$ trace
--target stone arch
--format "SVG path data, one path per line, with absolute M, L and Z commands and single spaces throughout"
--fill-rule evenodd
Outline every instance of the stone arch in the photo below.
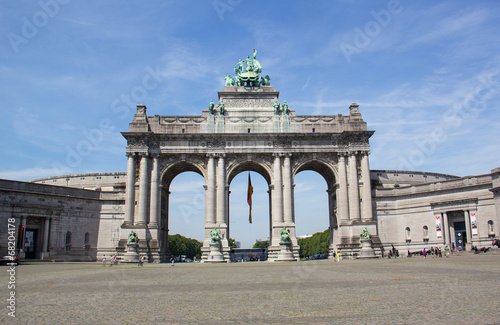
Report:
M 265 158 L 261 157 L 257 159 L 249 160 L 245 157 L 236 160 L 227 168 L 227 174 L 228 202 L 228 234 L 232 234 L 233 237 L 236 233 L 235 226 L 232 228 L 229 227 L 235 215 L 230 213 L 231 210 L 230 205 L 230 187 L 235 177 L 240 174 L 251 171 L 257 173 L 265 179 L 267 184 L 268 194 L 270 193 L 272 173 L 268 165 Z M 268 237 L 272 238 L 272 215 L 270 209 L 269 211 L 269 230 Z M 256 218 L 259 216 L 260 222 L 265 221 L 267 214 L 256 215 L 254 208 L 253 219 L 256 224 Z M 269 195 L 268 200 L 269 209 L 273 206 Z M 240 227 L 237 233 L 241 235 L 241 229 Z M 252 176 L 252 181 L 256 180 Z M 246 197 L 246 189 L 245 191 L 245 199 Z
M 206 181 L 205 168 L 198 162 L 186 160 L 165 166 L 160 172 L 160 177 L 161 183 L 167 185 L 166 187 L 167 191 L 173 179 L 180 174 L 184 172 L 190 172 L 188 171 L 194 172 L 202 176 Z
M 164 164 L 160 170 L 159 174 L 160 174 L 159 180 L 163 187 L 160 191 L 159 206 L 160 214 L 158 228 L 158 242 L 159 258 L 163 263 L 168 261 L 171 253 L 168 239 L 170 223 L 170 187 L 173 180 L 179 175 L 185 172 L 193 172 L 202 176 L 206 181 L 206 171 L 202 161 L 197 159 L 187 159 L 176 162 Z
M 292 169 L 292 181 L 298 173 L 302 171 L 309 170 L 314 171 L 320 174 L 325 180 L 327 184 L 328 188 L 330 188 L 336 184 L 337 177 L 338 173 L 336 168 L 329 162 L 319 159 L 304 159 L 304 160 L 297 162 Z
M 329 246 L 330 251 L 337 251 L 337 246 L 340 242 L 340 238 L 337 234 L 340 222 L 337 213 L 337 171 L 331 163 L 331 162 L 311 157 L 309 159 L 305 159 L 295 164 L 292 170 L 292 180 L 294 180 L 296 175 L 301 172 L 306 170 L 313 171 L 321 175 L 325 181 L 327 186 L 328 200 L 328 214 L 330 235 Z
M 271 177 L 272 173 L 268 165 L 262 161 L 257 161 L 245 159 L 241 159 L 237 161 L 230 166 L 227 171 L 227 184 L 230 185 L 235 176 L 242 172 L 247 171 L 252 171 L 257 173 L 264 177 L 269 185 L 271 184 Z

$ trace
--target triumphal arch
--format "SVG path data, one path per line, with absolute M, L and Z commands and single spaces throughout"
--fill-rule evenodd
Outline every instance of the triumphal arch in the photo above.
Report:
M 125 249 L 127 233 L 132 229 L 139 236 L 139 249 L 155 261 L 165 261 L 168 253 L 168 224 L 169 188 L 173 179 L 182 172 L 193 171 L 205 178 L 205 238 L 202 250 L 202 260 L 210 263 L 214 232 L 220 234 L 220 261 L 229 261 L 230 249 L 228 239 L 230 235 L 229 186 L 236 175 L 245 171 L 254 171 L 263 176 L 269 185 L 270 227 L 269 261 L 279 260 L 281 232 L 285 228 L 289 233 L 291 252 L 294 259 L 299 258 L 295 227 L 294 198 L 294 176 L 301 171 L 311 170 L 321 174 L 327 184 L 330 232 L 330 251 L 339 251 L 344 255 L 355 256 L 360 249 L 360 234 L 366 227 L 371 232 L 376 246 L 378 236 L 372 209 L 369 164 L 369 139 L 374 132 L 368 130 L 356 103 L 349 106 L 349 115 L 330 115 L 324 116 L 296 115 L 295 110 L 279 98 L 279 92 L 272 86 L 268 75 L 262 76 L 262 68 L 254 53 L 238 62 L 234 69 L 235 76 L 226 75 L 224 88 L 218 94 L 218 103 L 210 102 L 200 116 L 147 116 L 147 106 L 140 104 L 128 131 L 122 133 L 127 140 L 127 152 L 128 160 L 124 220 L 119 248 Z

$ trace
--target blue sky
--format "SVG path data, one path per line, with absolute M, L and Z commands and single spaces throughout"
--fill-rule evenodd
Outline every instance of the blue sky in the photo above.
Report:
M 439 172 L 462 176 L 487 173 L 500 165 L 500 114 L 499 110 L 500 54 L 500 6 L 497 1 L 317 1 L 313 2 L 224 0 L 208 1 L 97 1 L 43 0 L 28 2 L 0 2 L 0 20 L 1 140 L 0 178 L 26 180 L 55 175 L 126 170 L 125 141 L 119 132 L 126 131 L 138 103 L 146 103 L 149 115 L 200 115 L 224 84 L 223 76 L 233 73 L 234 64 L 256 48 L 264 74 L 270 75 L 272 84 L 298 115 L 347 115 L 350 103 L 357 102 L 370 130 L 376 131 L 371 140 L 370 168 L 375 169 L 400 169 Z M 297 230 L 300 235 L 326 229 L 326 183 L 316 174 L 304 171 L 295 178 L 297 197 L 305 201 L 296 203 Z M 193 237 L 199 237 L 199 196 L 203 196 L 201 176 L 186 173 L 174 181 L 179 221 L 172 220 L 171 228 L 187 234 L 197 228 Z M 237 191 L 245 192 L 247 173 L 241 173 L 232 183 L 231 212 L 237 215 L 239 210 Z M 255 188 L 263 191 L 261 216 L 267 213 L 267 186 L 259 174 L 251 173 Z M 249 238 L 243 209 L 239 220 L 235 215 L 232 235 Z M 262 216 L 262 227 L 255 221 L 250 232 L 254 238 L 267 237 L 268 221 Z M 318 210 L 311 211 L 312 201 L 323 195 Z

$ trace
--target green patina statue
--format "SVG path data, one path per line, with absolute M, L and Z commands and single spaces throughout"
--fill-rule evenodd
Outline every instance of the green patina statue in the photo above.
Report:
M 230 75 L 226 75 L 225 80 L 225 86 L 233 86 L 235 83 L 233 79 Z
M 135 232 L 131 230 L 128 236 L 128 239 L 127 244 L 137 244 L 139 240 L 136 233 Z
M 209 110 L 209 114 L 212 115 L 214 114 L 214 109 L 215 105 L 212 99 L 209 105 L 208 104 Z
M 220 227 L 219 225 L 219 230 L 215 229 L 211 230 L 210 233 L 211 239 L 211 243 L 216 243 L 214 244 L 220 243 L 220 238 L 221 240 L 220 233 Z
M 290 241 L 290 235 L 289 230 L 284 227 L 281 230 L 281 242 L 285 243 L 289 243 Z
M 288 110 L 289 106 L 286 100 L 285 100 L 282 106 L 283 112 L 286 116 L 288 114 Z
M 273 105 L 274 109 L 274 113 L 276 116 L 279 112 L 280 110 L 280 103 L 276 100 L 274 104 Z
M 269 83 L 270 77 L 268 76 L 261 78 L 258 74 L 262 72 L 262 68 L 256 57 L 257 52 L 254 48 L 252 56 L 247 56 L 247 58 L 243 60 L 239 60 L 234 69 L 236 77 L 231 78 L 228 74 L 225 78 L 225 86 L 246 86 L 251 87 L 268 86 L 271 84 Z
M 267 74 L 266 76 L 260 79 L 260 85 L 265 86 L 270 86 L 270 78 Z
M 370 240 L 372 236 L 371 235 L 366 227 L 365 227 L 360 235 L 360 239 L 363 240 Z
M 220 115 L 222 115 L 223 117 L 225 110 L 225 105 L 222 99 L 221 99 L 219 103 L 220 111 Z
M 236 72 L 234 73 L 238 75 L 242 73 L 243 73 L 244 69 L 244 65 L 242 60 L 240 59 L 238 64 L 236 65 L 234 71 Z

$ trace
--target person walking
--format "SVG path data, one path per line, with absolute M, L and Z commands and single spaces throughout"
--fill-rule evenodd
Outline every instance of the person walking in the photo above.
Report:
M 103 255 L 102 260 L 102 266 L 105 267 L 106 265 L 106 257 L 107 256 Z
M 426 258 L 427 252 L 425 248 L 423 250 L 423 256 L 425 260 Z

